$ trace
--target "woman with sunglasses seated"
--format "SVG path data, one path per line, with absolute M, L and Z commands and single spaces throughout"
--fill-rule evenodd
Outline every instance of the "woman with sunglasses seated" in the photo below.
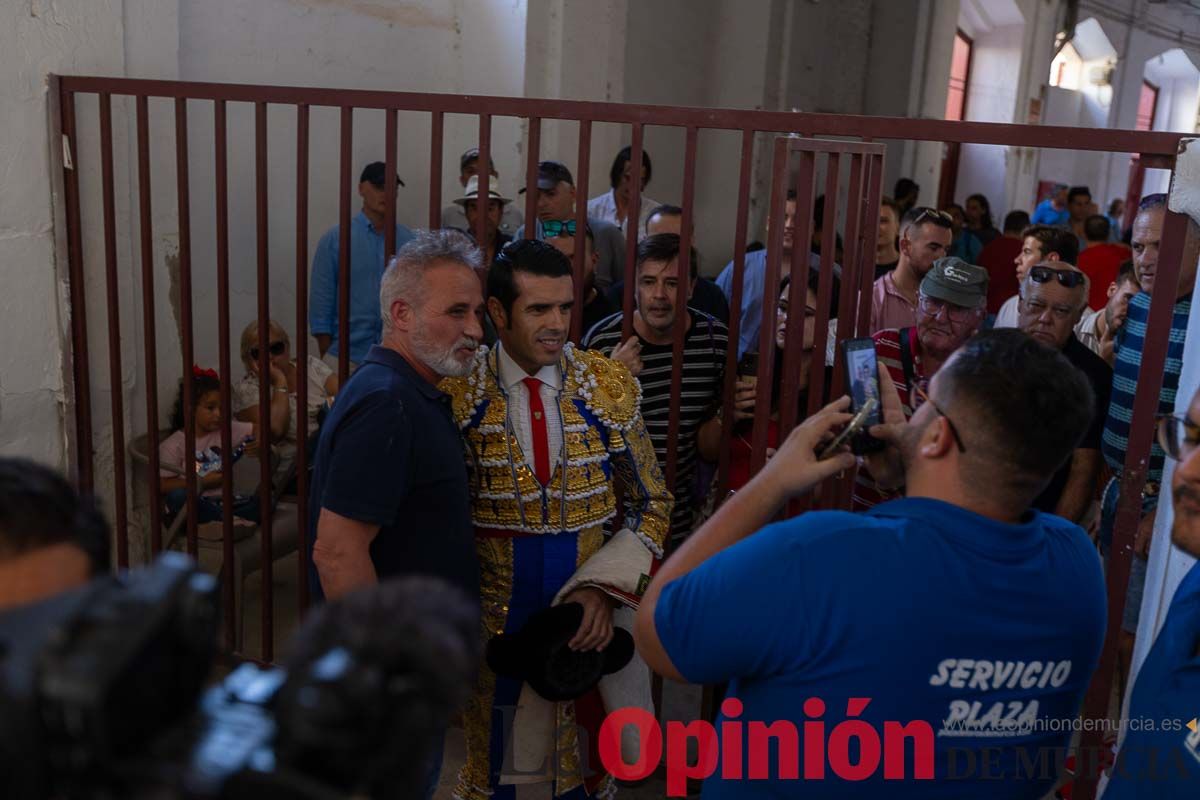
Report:
M 309 354 L 305 372 L 302 377 L 296 361 L 290 354 L 290 339 L 278 322 L 269 320 L 268 358 L 270 389 L 270 440 L 277 446 L 280 457 L 279 472 L 290 469 L 295 457 L 298 437 L 298 420 L 296 409 L 298 380 L 307 380 L 306 412 L 307 416 L 306 429 L 309 439 L 313 438 L 325 411 L 331 406 L 338 389 L 337 374 L 313 352 Z M 232 389 L 232 406 L 236 419 L 258 425 L 260 408 L 259 359 L 259 324 L 256 319 L 246 326 L 241 335 L 240 355 L 247 372 Z M 259 424 L 260 431 L 267 429 Z

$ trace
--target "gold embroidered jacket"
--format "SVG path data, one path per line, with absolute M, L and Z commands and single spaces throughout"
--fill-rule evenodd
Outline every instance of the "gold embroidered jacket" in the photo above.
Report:
M 543 490 L 520 449 L 515 435 L 508 427 L 506 398 L 498 383 L 497 353 L 481 346 L 474 371 L 468 377 L 447 379 L 440 387 L 452 397 L 453 411 L 471 453 L 473 521 L 480 528 L 552 534 L 582 531 L 602 525 L 616 515 L 615 477 L 620 477 L 625 494 L 624 525 L 657 557 L 662 557 L 672 504 L 640 415 L 640 387 L 624 366 L 595 352 L 578 350 L 567 344 L 560 365 L 564 373 L 559 405 L 563 430 L 563 448 L 550 483 Z

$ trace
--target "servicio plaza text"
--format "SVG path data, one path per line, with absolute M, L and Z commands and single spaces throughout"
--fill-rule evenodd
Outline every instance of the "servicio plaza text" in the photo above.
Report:
M 667 722 L 665 736 L 655 716 L 640 708 L 622 708 L 608 715 L 599 732 L 598 750 L 604 769 L 621 781 L 640 781 L 653 774 L 665 757 L 667 797 L 686 796 L 688 779 L 704 779 L 719 773 L 722 780 L 791 780 L 820 781 L 832 778 L 858 783 L 881 775 L 886 780 L 932 781 L 935 777 L 935 742 L 939 735 L 985 738 L 1043 732 L 1063 732 L 1086 729 L 1087 722 L 1078 719 L 1040 720 L 1034 727 L 998 722 L 996 728 L 984 729 L 966 720 L 946 720 L 938 733 L 928 721 L 884 722 L 881 730 L 859 718 L 870 704 L 870 698 L 850 698 L 846 706 L 846 719 L 828 727 L 822 719 L 827 705 L 820 698 L 809 698 L 802 707 L 807 718 L 799 727 L 788 719 L 767 722 L 739 720 L 744 706 L 735 698 L 723 700 L 720 740 L 715 725 L 704 720 Z M 1060 775 L 1069 752 L 1065 747 L 996 746 L 942 747 L 943 780 L 1048 780 Z M 621 734 L 628 725 L 637 728 L 640 744 L 637 761 L 628 764 L 621 752 Z M 1182 720 L 1126 720 L 1131 729 L 1141 724 L 1143 730 L 1183 730 Z M 1104 753 L 1077 753 L 1083 764 L 1101 764 Z M 694 764 L 688 761 L 689 741 L 696 742 Z M 771 751 L 778 753 L 772 775 Z

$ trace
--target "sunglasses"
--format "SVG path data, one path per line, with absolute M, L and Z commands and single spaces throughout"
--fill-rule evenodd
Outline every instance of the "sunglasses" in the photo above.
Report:
M 929 207 L 918 207 L 916 210 L 918 214 L 909 225 L 916 226 L 928 221 L 947 228 L 952 227 L 953 219 L 949 213 Z
M 1191 420 L 1183 416 L 1163 414 L 1158 417 L 1157 432 L 1157 439 L 1159 444 L 1168 457 L 1178 462 L 1186 461 L 1195 451 L 1200 442 L 1200 427 Z
M 278 356 L 283 354 L 287 348 L 287 344 L 282 341 L 276 341 L 269 345 L 268 351 L 271 356 Z M 256 346 L 249 348 L 249 354 L 251 358 L 257 360 L 260 355 L 260 349 Z
M 940 417 L 946 419 L 951 433 L 957 447 L 960 453 L 965 453 L 965 447 L 953 422 L 929 396 L 920 383 L 913 383 L 912 389 L 921 401 L 930 405 Z
M 545 236 L 551 238 L 565 235 L 568 236 L 574 236 L 577 230 L 576 221 L 572 220 L 547 220 L 542 222 L 542 228 Z
M 1030 269 L 1030 278 L 1037 283 L 1047 283 L 1056 277 L 1059 284 L 1067 288 L 1074 288 L 1083 284 L 1085 279 L 1084 273 L 1075 270 L 1059 269 L 1042 266 L 1036 266 Z

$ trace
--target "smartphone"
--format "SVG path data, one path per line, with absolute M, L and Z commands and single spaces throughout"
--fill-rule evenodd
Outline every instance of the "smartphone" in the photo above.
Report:
M 835 454 L 847 440 L 853 441 L 853 437 L 860 435 L 868 426 L 867 420 L 876 409 L 876 403 L 873 399 L 868 401 L 854 416 L 844 429 L 836 435 L 818 456 L 818 460 L 824 460 Z
M 753 384 L 757 382 L 758 368 L 758 352 L 750 352 L 743 355 L 737 366 L 737 376 L 744 381 L 747 381 Z
M 882 420 L 877 358 L 873 339 L 865 337 L 843 341 L 843 348 L 847 383 L 852 401 L 851 412 L 857 416 L 863 411 L 860 429 L 849 436 L 852 452 L 857 455 L 882 449 L 885 443 L 870 436 L 867 431 L 871 426 L 880 424 Z

